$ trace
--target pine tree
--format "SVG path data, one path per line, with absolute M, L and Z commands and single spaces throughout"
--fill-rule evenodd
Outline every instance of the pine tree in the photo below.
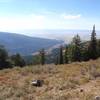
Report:
M 59 58 L 59 64 L 63 64 L 63 48 L 64 47 L 60 46 Z
M 82 61 L 88 61 L 89 59 L 88 49 L 86 45 L 84 43 L 84 47 L 83 45 L 82 48 L 81 52 L 82 58 L 81 57 Z
M 67 64 L 68 62 L 68 46 L 66 46 L 65 51 L 65 56 L 64 54 L 65 59 L 64 57 L 64 63 Z
M 17 53 L 16 55 L 12 55 L 11 57 L 12 63 L 13 61 L 14 66 L 18 66 L 22 67 L 25 66 L 25 62 L 23 58 L 22 58 L 20 54 Z
M 93 30 L 91 34 L 91 40 L 88 48 L 89 58 L 92 59 L 96 59 L 97 57 L 97 42 L 95 29 L 95 24 L 93 27 Z
M 72 57 L 73 61 L 81 61 L 81 40 L 79 35 L 77 34 L 73 39 L 72 43 L 73 47 L 72 50 L 73 48 L 72 52 L 73 56 Z
M 7 67 L 11 68 L 12 66 L 8 56 L 8 53 L 4 47 L 5 46 L 1 46 L 0 44 L 0 69 L 9 68 Z
M 100 40 L 98 40 L 97 47 L 98 58 L 99 56 L 100 58 Z
M 0 62 L 2 63 L 5 62 L 8 57 L 8 53 L 7 52 L 3 46 L 0 46 Z M 3 64 L 0 64 L 0 66 L 1 65 Z
M 45 50 L 43 48 L 40 52 L 41 62 L 40 60 L 41 65 L 44 65 L 45 63 Z
M 73 57 L 74 55 L 73 54 L 74 46 L 71 44 L 69 44 L 68 49 L 67 58 L 68 56 L 68 62 L 70 63 L 74 61 Z

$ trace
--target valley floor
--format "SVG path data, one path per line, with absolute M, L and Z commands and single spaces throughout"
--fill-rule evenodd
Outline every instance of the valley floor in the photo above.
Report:
M 97 96 L 100 96 L 100 59 L 94 61 L 92 60 L 88 61 L 90 62 L 82 62 L 78 63 L 78 62 L 70 64 L 64 65 L 51 65 L 39 66 L 41 65 L 33 66 L 29 66 L 22 68 L 17 67 L 12 69 L 5 69 L 0 71 L 0 100 L 95 100 L 93 99 Z M 35 87 L 31 85 L 32 80 L 36 80 L 34 79 L 40 79 L 44 80 L 44 83 L 42 87 Z

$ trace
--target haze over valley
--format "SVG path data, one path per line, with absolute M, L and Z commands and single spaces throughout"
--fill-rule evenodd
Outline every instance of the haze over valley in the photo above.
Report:
M 62 40 L 66 42 L 67 43 L 71 42 L 72 38 L 77 34 L 79 34 L 82 40 L 85 41 L 89 40 L 90 39 L 92 30 L 86 30 L 76 29 L 77 30 L 73 29 L 68 29 L 70 30 L 66 29 L 39 29 L 37 30 L 26 30 L 26 32 L 23 31 L 22 33 L 24 33 L 26 35 L 34 37 L 38 37 L 52 39 Z M 98 30 L 96 30 L 97 38 L 100 38 L 100 33 L 99 35 L 100 31 Z M 92 27 L 90 28 L 92 29 Z

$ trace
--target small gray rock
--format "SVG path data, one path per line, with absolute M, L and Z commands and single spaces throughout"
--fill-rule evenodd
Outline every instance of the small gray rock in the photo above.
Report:
M 33 80 L 31 83 L 33 86 L 40 87 L 43 85 L 44 81 L 42 80 Z

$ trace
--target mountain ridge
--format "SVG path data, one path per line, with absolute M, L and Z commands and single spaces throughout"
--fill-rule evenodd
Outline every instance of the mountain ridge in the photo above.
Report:
M 0 44 L 5 46 L 5 47 L 9 53 L 10 54 L 21 53 L 19 54 L 26 55 L 30 55 L 35 52 L 36 52 L 41 49 L 44 48 L 46 49 L 58 44 L 62 43 L 63 41 L 51 39 L 40 38 L 36 37 L 32 37 L 24 35 L 20 34 L 22 35 L 16 33 L 2 32 L 0 32 Z

